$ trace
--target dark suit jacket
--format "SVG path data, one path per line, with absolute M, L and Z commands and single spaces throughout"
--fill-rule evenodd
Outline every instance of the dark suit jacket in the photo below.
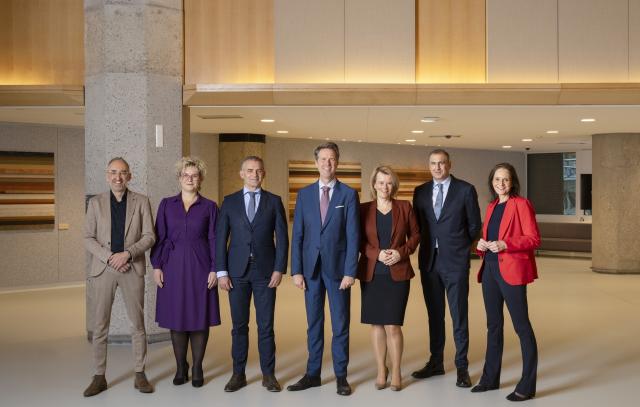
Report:
M 436 221 L 432 199 L 434 182 L 430 181 L 419 186 L 414 190 L 413 203 L 421 232 L 421 240 L 419 252 L 419 266 L 421 271 L 426 272 L 432 271 L 436 239 L 438 240 L 438 253 L 447 270 L 451 272 L 468 272 L 470 265 L 470 246 L 477 236 L 481 228 L 481 219 L 476 190 L 473 185 L 451 176 L 451 181 L 441 213 L 440 218 Z
M 291 264 L 292 275 L 303 274 L 307 279 L 313 276 L 318 258 L 321 257 L 321 272 L 335 279 L 341 279 L 345 276 L 356 277 L 359 246 L 359 208 L 358 195 L 356 191 L 337 180 L 330 202 L 324 225 L 321 225 L 319 184 L 316 182 L 299 190 L 295 207 L 292 237 Z
M 270 277 L 275 270 L 286 274 L 289 241 L 285 211 L 280 197 L 262 189 L 255 220 L 250 224 L 246 214 L 243 190 L 236 192 L 225 197 L 220 212 L 216 229 L 216 271 L 228 271 L 230 277 L 241 277 L 245 274 L 252 247 L 255 258 L 258 272 L 266 278 Z
M 518 196 L 508 198 L 499 229 L 499 239 L 507 243 L 507 249 L 498 253 L 498 262 L 500 273 L 505 281 L 511 285 L 524 285 L 532 282 L 538 277 L 535 259 L 534 249 L 540 245 L 540 236 L 533 207 L 529 200 Z M 489 204 L 487 211 L 483 228 L 483 237 L 486 241 L 489 220 L 499 200 L 495 200 Z M 478 282 L 481 282 L 484 265 L 484 258 L 478 274 Z M 484 257 L 484 253 L 478 251 L 479 256 Z
M 400 261 L 390 267 L 391 276 L 393 280 L 398 281 L 408 280 L 414 277 L 414 272 L 410 262 L 410 255 L 415 252 L 420 240 L 420 233 L 416 218 L 411 204 L 406 201 L 398 201 L 394 199 L 392 203 L 392 228 L 390 249 L 398 250 L 401 257 Z M 376 218 L 377 212 L 376 201 L 361 203 L 360 210 L 361 240 L 360 250 L 361 254 L 358 266 L 358 279 L 365 281 L 372 281 L 376 262 L 381 249 L 379 245 Z

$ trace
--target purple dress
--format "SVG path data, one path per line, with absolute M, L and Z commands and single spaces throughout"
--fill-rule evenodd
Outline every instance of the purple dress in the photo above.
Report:
M 186 213 L 180 194 L 176 196 L 164 198 L 159 205 L 156 222 L 157 241 L 151 251 L 151 263 L 154 268 L 162 269 L 164 277 L 163 288 L 157 288 L 156 321 L 161 327 L 179 331 L 199 331 L 220 324 L 219 302 L 217 288 L 207 289 L 208 274 L 215 271 L 215 229 L 218 211 L 216 203 L 200 195 Z

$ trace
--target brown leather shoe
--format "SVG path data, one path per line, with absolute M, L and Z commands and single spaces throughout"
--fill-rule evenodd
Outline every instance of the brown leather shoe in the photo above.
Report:
M 84 397 L 90 397 L 98 394 L 107 389 L 107 384 L 106 380 L 105 375 L 94 375 L 90 384 L 83 393 Z
M 274 374 L 268 374 L 267 375 L 263 375 L 262 384 L 262 386 L 266 388 L 268 391 L 273 392 L 280 392 L 282 389 Z
M 154 388 L 148 381 L 144 372 L 135 372 L 134 388 L 139 390 L 142 393 L 152 393 L 154 392 Z

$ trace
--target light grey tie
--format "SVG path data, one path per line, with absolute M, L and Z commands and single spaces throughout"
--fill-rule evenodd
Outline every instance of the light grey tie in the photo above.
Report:
M 250 223 L 252 223 L 255 217 L 256 209 L 256 203 L 255 198 L 256 192 L 250 192 L 252 191 L 248 192 L 249 196 L 249 200 L 247 212 L 247 215 Z
M 435 202 L 434 209 L 435 216 L 438 221 L 439 218 L 441 213 L 443 202 L 443 185 L 444 184 L 441 183 L 437 184 L 438 190 L 438 191 Z

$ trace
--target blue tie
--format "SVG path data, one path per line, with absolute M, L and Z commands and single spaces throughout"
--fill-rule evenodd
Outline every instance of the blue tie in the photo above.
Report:
M 437 184 L 438 190 L 434 207 L 434 211 L 436 219 L 437 220 L 438 220 L 441 214 L 442 207 L 443 203 L 443 185 L 444 184 L 441 183 Z
M 250 223 L 252 223 L 255 217 L 256 209 L 256 203 L 255 198 L 256 192 L 250 192 L 252 191 L 248 192 L 249 196 L 249 200 L 247 212 L 247 215 Z

